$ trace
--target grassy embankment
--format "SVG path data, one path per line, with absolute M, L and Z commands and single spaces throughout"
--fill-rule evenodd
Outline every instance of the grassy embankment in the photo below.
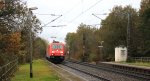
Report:
M 150 62 L 130 62 L 132 63 L 128 62 L 120 62 L 120 63 L 132 65 L 139 66 L 143 66 L 150 67 Z
M 30 71 L 29 68 L 29 64 L 21 65 L 19 66 L 19 70 L 20 71 L 16 72 L 15 77 L 12 78 L 12 81 L 60 81 L 60 80 L 56 73 L 50 68 L 48 64 L 43 61 L 45 60 L 34 60 L 33 63 L 33 78 L 30 78 L 29 71 Z

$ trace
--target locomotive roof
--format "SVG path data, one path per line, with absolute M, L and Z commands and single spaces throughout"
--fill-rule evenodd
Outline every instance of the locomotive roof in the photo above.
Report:
M 62 42 L 56 43 L 52 43 L 54 42 L 50 43 L 51 44 L 64 44 Z

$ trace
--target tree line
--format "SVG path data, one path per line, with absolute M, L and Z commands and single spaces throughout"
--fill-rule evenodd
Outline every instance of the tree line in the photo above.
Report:
M 88 61 L 97 61 L 101 60 L 110 61 L 114 60 L 115 47 L 120 46 L 127 46 L 127 41 L 129 45 L 130 52 L 129 55 L 131 57 L 150 57 L 150 0 L 141 0 L 140 8 L 141 9 L 137 10 L 133 8 L 129 5 L 130 6 L 121 7 L 123 6 L 115 6 L 106 18 L 107 19 L 102 20 L 100 28 L 98 28 L 88 25 L 82 23 L 79 25 L 77 30 L 76 33 L 68 33 L 65 40 L 66 42 L 66 47 L 69 52 L 71 56 L 71 58 L 82 60 L 85 59 Z M 103 41 L 103 48 L 101 49 L 97 46 L 100 46 L 102 41 Z M 130 40 L 128 41 L 128 36 L 127 32 L 131 33 L 130 34 Z M 127 26 L 130 26 L 130 31 L 127 30 Z
M 45 50 L 42 50 L 45 49 L 46 49 L 46 44 L 45 40 L 41 39 L 42 38 L 37 37 L 37 33 L 40 33 L 42 30 L 41 23 L 40 21 L 33 13 L 29 14 L 29 9 L 26 4 L 27 3 L 20 0 L 5 0 L 5 3 L 1 4 L 0 5 L 1 6 L 0 9 L 0 65 L 3 65 L 7 63 L 13 59 L 15 59 L 18 57 L 20 63 L 24 63 L 29 61 L 29 42 L 32 42 L 30 41 L 29 40 L 29 35 L 30 29 L 32 29 L 31 34 L 32 32 L 32 36 L 31 37 L 33 41 L 34 45 L 32 45 L 36 48 L 34 48 L 34 52 L 33 56 L 37 58 L 38 57 L 42 57 L 45 53 Z M 42 49 L 38 49 L 40 48 L 44 48 Z M 42 53 L 43 55 L 41 55 Z

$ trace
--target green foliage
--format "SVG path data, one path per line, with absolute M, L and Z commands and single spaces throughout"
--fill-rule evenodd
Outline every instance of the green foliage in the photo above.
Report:
M 118 46 L 122 45 L 127 46 L 127 30 L 128 18 L 128 14 L 131 14 L 130 25 L 131 30 L 129 31 L 133 32 L 129 35 L 131 35 L 131 41 L 129 42 L 133 42 L 130 45 L 131 48 L 129 49 L 132 49 L 131 54 L 137 53 L 136 52 L 137 47 L 138 43 L 137 45 L 138 40 L 137 42 L 137 37 L 135 36 L 138 36 L 137 25 L 138 15 L 135 9 L 134 9 L 130 6 L 128 6 L 124 7 L 124 8 L 120 6 L 115 6 L 117 7 L 114 7 L 112 11 L 107 17 L 105 20 L 103 20 L 101 29 L 99 31 L 101 35 L 101 40 L 105 41 L 104 45 L 105 45 L 104 49 L 108 50 L 104 52 L 106 52 L 106 54 L 113 54 L 113 55 L 110 56 L 114 56 L 114 48 L 117 46 Z
M 34 42 L 34 44 L 33 49 L 34 47 L 33 57 L 37 59 L 38 58 L 44 58 L 46 54 L 46 51 L 48 44 L 44 39 L 37 37 Z
M 139 66 L 143 66 L 150 67 L 150 62 L 121 62 L 121 63 L 129 65 Z
M 13 59 L 13 56 L 18 56 L 20 60 L 18 61 L 21 62 L 27 59 L 29 52 L 28 54 L 29 40 L 28 42 L 29 36 L 29 29 L 31 28 L 33 29 L 32 34 L 32 38 L 35 39 L 36 35 L 36 33 L 40 32 L 43 29 L 40 26 L 40 22 L 36 16 L 31 13 L 31 15 L 29 18 L 29 12 L 25 2 L 24 2 L 20 0 L 9 0 L 12 2 L 5 3 L 8 5 L 5 5 L 1 8 L 0 13 L 0 56 L 2 56 L 2 53 L 6 55 L 9 59 L 9 60 Z M 2 58 L 3 63 L 8 58 Z M 25 59 L 22 59 L 23 58 Z
M 95 54 L 90 54 L 89 59 L 91 61 L 98 61 L 97 55 Z
M 150 22 L 150 12 L 150 6 L 147 4 L 150 4 L 150 0 L 149 1 L 143 0 L 141 5 L 140 14 L 134 9 L 130 6 L 123 7 L 121 6 L 117 6 L 112 9 L 111 13 L 107 16 L 105 20 L 102 20 L 101 27 L 98 29 L 92 27 L 81 23 L 76 32 L 77 33 L 68 33 L 66 37 L 66 43 L 69 47 L 69 48 L 72 58 L 81 59 L 84 57 L 82 56 L 86 56 L 85 58 L 90 61 L 94 61 L 103 59 L 105 61 L 110 61 L 114 60 L 115 51 L 114 48 L 121 45 L 127 46 L 127 26 L 129 21 L 130 23 L 130 35 L 131 37 L 129 47 L 130 45 L 130 57 L 135 57 L 140 56 L 145 52 L 149 53 L 150 41 L 150 28 L 149 30 Z M 98 46 L 102 44 L 99 43 L 104 40 L 102 53 L 100 53 Z M 129 19 L 128 14 L 131 14 L 130 21 L 127 20 Z M 83 48 L 85 42 L 85 51 Z M 86 55 L 83 54 L 84 50 Z
M 140 19 L 141 21 L 140 22 L 139 29 L 141 36 L 140 37 L 141 39 L 139 49 L 140 47 L 140 52 L 141 52 L 143 56 L 148 56 L 149 55 L 150 56 L 148 53 L 145 53 L 146 51 L 150 51 L 150 36 L 149 38 L 150 34 L 150 0 L 142 0 L 141 3 L 141 8 L 139 12 Z
M 95 41 L 95 31 L 98 29 L 94 28 L 93 28 L 89 26 L 84 24 L 80 24 L 80 26 L 78 28 L 77 33 L 68 33 L 66 37 L 66 44 L 68 48 L 69 46 L 69 49 L 71 56 L 72 57 L 80 60 L 84 58 L 84 56 L 86 60 L 89 61 L 90 61 L 90 55 L 91 53 L 95 53 L 96 55 L 97 50 L 97 46 L 95 47 L 97 41 Z M 84 40 L 85 44 L 85 49 L 83 49 L 83 40 Z M 85 51 L 85 54 L 83 54 L 83 51 Z M 85 35 L 84 38 L 84 39 L 83 39 L 83 35 Z

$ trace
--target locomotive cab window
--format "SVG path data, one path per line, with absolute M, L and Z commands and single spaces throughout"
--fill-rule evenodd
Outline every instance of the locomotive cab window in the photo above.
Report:
M 52 49 L 63 49 L 63 46 L 61 45 L 52 45 Z
M 59 45 L 59 49 L 62 49 L 63 48 L 62 45 Z
M 57 49 L 57 46 L 56 45 L 52 45 L 53 50 L 54 49 Z

